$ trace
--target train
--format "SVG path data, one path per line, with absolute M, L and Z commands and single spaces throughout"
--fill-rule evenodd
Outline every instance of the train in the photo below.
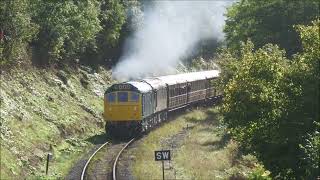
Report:
M 219 99 L 222 97 L 222 93 L 215 85 L 220 73 L 218 70 L 211 70 L 209 71 L 204 71 L 154 77 L 128 81 L 111 85 L 105 92 L 104 97 L 104 111 L 103 115 L 106 123 L 105 128 L 107 134 L 114 135 L 137 135 L 148 131 L 153 127 L 168 119 L 168 113 L 196 103 L 206 102 L 206 101 Z

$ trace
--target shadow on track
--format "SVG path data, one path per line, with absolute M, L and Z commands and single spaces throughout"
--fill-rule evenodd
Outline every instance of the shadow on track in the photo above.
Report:
M 119 136 L 111 136 L 105 133 L 103 133 L 101 134 L 95 135 L 86 139 L 86 141 L 91 143 L 95 145 L 100 144 L 102 144 L 108 141 L 109 142 L 113 144 L 115 144 L 122 143 L 127 141 L 131 138 L 133 137 Z

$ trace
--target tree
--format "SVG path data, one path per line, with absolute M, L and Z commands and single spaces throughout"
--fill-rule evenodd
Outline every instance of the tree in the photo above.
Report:
M 68 60 L 79 57 L 79 53 L 83 52 L 88 45 L 95 45 L 95 36 L 101 29 L 100 22 L 98 17 L 100 12 L 100 5 L 97 0 L 87 0 L 75 1 L 71 0 L 63 1 L 48 1 L 38 0 L 34 3 L 35 17 L 35 22 L 40 25 L 40 30 L 37 41 L 35 41 L 36 47 L 41 51 L 40 61 L 46 63 L 51 63 L 61 59 Z
M 313 20 L 319 16 L 319 5 L 318 1 L 310 0 L 302 1 L 280 0 L 265 1 L 255 0 L 242 0 L 236 3 L 228 9 L 226 16 L 227 16 L 226 25 L 224 30 L 228 47 L 235 49 L 239 51 L 241 41 L 245 42 L 248 38 L 253 42 L 256 48 L 260 48 L 267 43 L 277 44 L 281 48 L 286 50 L 288 57 L 302 50 L 301 42 L 297 33 L 293 27 L 293 25 L 302 24 L 306 24 Z
M 136 31 L 142 27 L 142 24 L 144 19 L 144 15 L 142 10 L 142 6 L 139 0 L 133 0 L 129 1 L 123 0 L 123 2 L 126 12 L 127 16 L 125 24 L 123 29 L 126 37 L 130 34 Z M 123 34 L 122 32 L 121 35 Z
M 320 125 L 319 94 L 320 72 L 320 35 L 319 33 L 320 19 L 312 22 L 312 25 L 306 26 L 300 25 L 295 27 L 301 36 L 303 52 L 295 57 L 290 73 L 287 79 L 287 82 L 292 83 L 297 91 L 292 98 L 292 112 L 289 113 L 289 118 L 293 120 L 297 123 L 299 123 L 297 129 L 301 132 L 297 138 L 299 141 L 300 153 L 300 166 L 298 170 L 302 174 L 308 179 L 315 179 L 319 175 L 320 137 L 319 131 Z
M 120 33 L 122 29 L 122 27 L 126 20 L 126 16 L 125 9 L 122 2 L 121 2 L 117 0 L 105 0 L 102 2 L 101 9 L 100 19 L 101 21 L 101 25 L 104 29 L 99 33 L 97 37 L 98 47 L 98 56 L 99 54 L 101 60 L 103 60 L 107 58 L 113 58 L 117 57 L 118 54 L 116 50 L 120 48 L 118 46 L 120 35 Z
M 281 143 L 285 143 L 278 134 L 281 122 L 280 120 L 286 112 L 285 107 L 287 99 L 286 94 L 282 92 L 283 87 L 283 76 L 285 75 L 288 64 L 284 52 L 280 50 L 277 46 L 271 45 L 267 45 L 255 52 L 253 44 L 249 42 L 242 48 L 241 57 L 239 61 L 239 66 L 236 70 L 234 77 L 229 82 L 226 87 L 223 107 L 225 115 L 225 121 L 230 129 L 233 136 L 240 141 L 245 149 L 251 152 L 257 152 L 256 155 L 265 162 L 266 167 L 270 169 L 271 163 L 278 170 L 280 168 L 278 164 L 264 161 L 271 157 L 278 158 L 284 155 L 284 147 L 280 146 Z
M 259 49 L 255 50 L 253 43 L 249 42 L 244 45 L 241 49 L 239 59 L 233 61 L 222 68 L 224 70 L 233 70 L 230 75 L 222 75 L 226 80 L 227 84 L 225 90 L 223 109 L 225 116 L 225 121 L 232 134 L 242 145 L 244 149 L 256 155 L 275 176 L 279 175 L 283 178 L 295 178 L 299 179 L 303 178 L 312 179 L 316 178 L 318 171 L 319 152 L 320 142 L 318 129 L 319 125 L 319 82 L 320 78 L 319 74 L 319 50 L 320 46 L 319 31 L 319 19 L 310 26 L 296 26 L 300 35 L 303 49 L 301 53 L 294 56 L 294 60 L 290 61 L 286 58 L 284 51 L 280 50 L 278 46 L 274 45 L 268 44 Z M 226 57 L 230 56 L 233 57 L 232 53 L 226 53 Z
M 0 65 L 3 65 L 11 63 L 16 63 L 18 59 L 20 61 L 26 57 L 27 46 L 31 41 L 37 32 L 38 28 L 36 24 L 31 21 L 31 16 L 29 2 L 26 0 L 2 0 L 0 8 L 0 29 L 4 34 L 3 40 L 0 40 Z
M 116 0 L 103 0 L 101 2 L 99 18 L 100 22 L 100 25 L 102 28 L 96 36 L 97 47 L 91 46 L 87 51 L 82 58 L 82 61 L 90 64 L 94 64 L 101 63 L 109 66 L 113 63 L 111 59 L 115 59 L 119 56 L 119 52 L 121 48 L 119 45 L 120 38 L 122 29 L 127 17 L 126 15 L 125 8 L 122 1 Z M 92 61 L 93 58 L 96 61 Z

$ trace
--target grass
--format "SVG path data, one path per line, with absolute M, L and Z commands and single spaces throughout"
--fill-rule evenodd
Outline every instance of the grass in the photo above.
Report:
M 133 166 L 133 170 L 134 174 L 137 179 L 143 179 L 147 177 L 154 178 L 158 178 L 162 177 L 162 172 L 158 170 L 162 168 L 160 167 L 162 166 L 160 162 L 154 162 L 154 151 L 158 150 L 165 149 L 167 148 L 163 142 L 162 141 L 169 138 L 174 134 L 176 134 L 185 126 L 182 119 L 179 119 L 179 120 L 169 123 L 164 124 L 162 127 L 148 134 L 147 138 L 140 144 L 138 149 L 135 149 L 133 154 L 135 154 L 135 162 Z
M 82 153 L 86 152 L 93 144 L 85 140 L 104 131 L 104 122 L 101 115 L 103 108 L 102 93 L 110 83 L 110 73 L 103 69 L 99 74 L 92 74 L 79 69 L 82 73 L 76 72 L 68 72 L 69 79 L 68 84 L 63 84 L 59 79 L 54 70 L 40 70 L 35 68 L 27 70 L 14 70 L 9 73 L 3 73 L 1 76 L 0 90 L 1 147 L 1 174 L 0 179 L 15 179 L 27 177 L 44 179 L 49 178 L 61 178 L 65 177 L 75 161 L 80 158 Z M 54 156 L 51 162 L 51 166 L 48 178 L 44 174 L 45 170 L 46 154 L 52 152 Z M 80 79 L 83 73 L 87 75 L 89 85 L 86 89 L 80 84 Z M 87 109 L 93 110 L 88 113 Z M 101 92 L 98 96 L 96 92 Z
M 15 158 L 10 150 L 8 149 L 3 148 L 2 150 L 1 148 L 1 179 L 9 179 L 11 178 L 10 174 L 18 175 L 20 172 L 20 167 L 21 165 L 17 163 L 12 163 L 12 159 L 14 159 Z M 11 150 L 13 150 L 12 148 Z M 4 168 L 5 167 L 7 168 Z
M 134 162 L 132 171 L 136 179 L 162 179 L 162 171 L 161 162 L 154 161 L 154 150 L 171 149 L 172 157 L 171 162 L 165 162 L 165 177 L 168 179 L 227 179 L 231 177 L 247 177 L 254 167 L 253 163 L 258 163 L 254 156 L 241 156 L 236 142 L 230 139 L 225 128 L 221 122 L 223 117 L 219 113 L 218 107 L 201 110 L 194 110 L 170 122 L 151 132 L 137 147 L 133 149 Z

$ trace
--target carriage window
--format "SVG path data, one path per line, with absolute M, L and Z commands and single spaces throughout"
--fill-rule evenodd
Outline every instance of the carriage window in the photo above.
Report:
M 192 91 L 196 90 L 195 89 L 195 82 L 192 82 Z
M 134 92 L 131 92 L 130 101 L 133 102 L 138 102 L 139 100 L 139 94 Z
M 116 94 L 114 93 L 111 93 L 107 94 L 107 101 L 110 103 L 115 102 L 116 98 Z
M 117 93 L 118 97 L 118 102 L 128 102 L 128 92 L 119 92 Z

